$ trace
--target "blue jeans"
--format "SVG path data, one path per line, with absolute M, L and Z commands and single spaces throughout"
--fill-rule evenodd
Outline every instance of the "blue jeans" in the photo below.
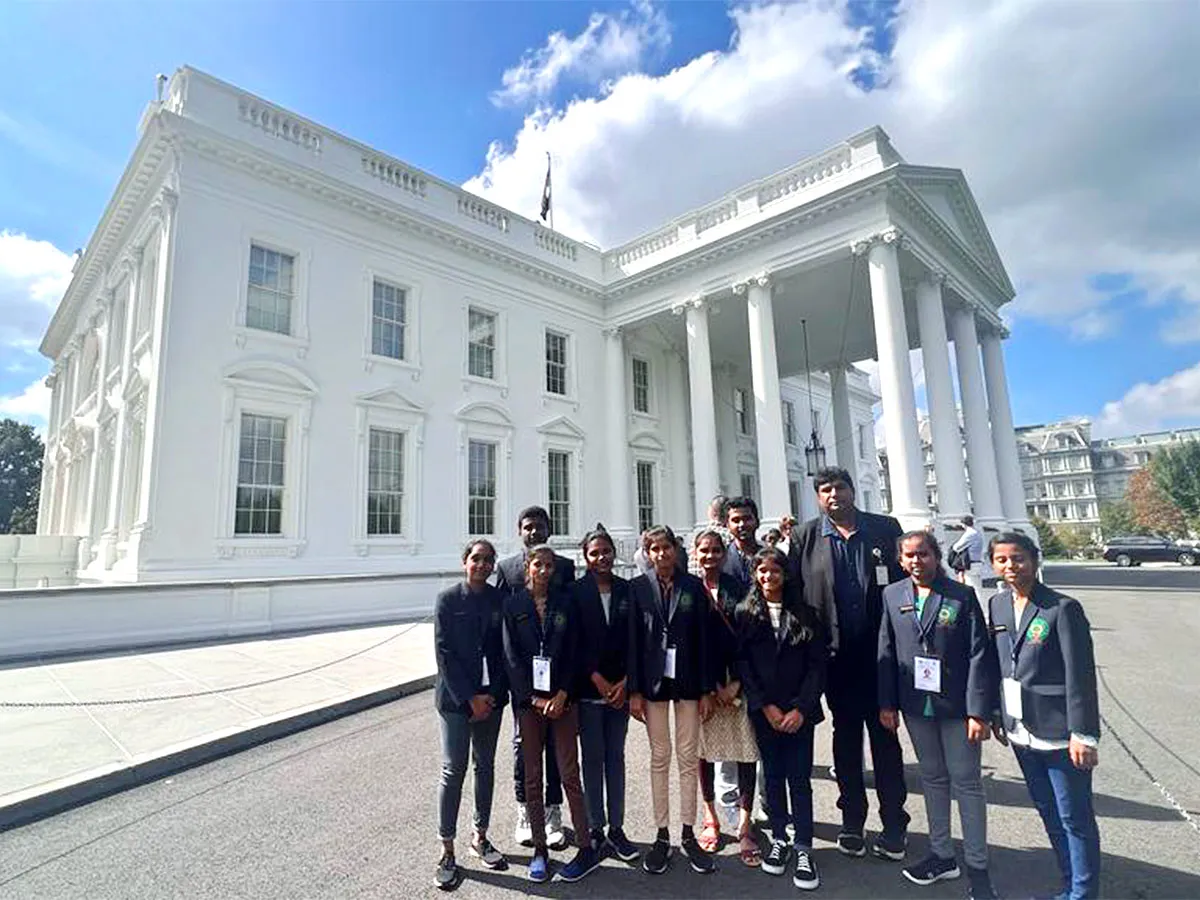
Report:
M 584 790 L 589 822 L 594 830 L 609 827 L 623 831 L 625 804 L 625 748 L 629 719 L 628 708 L 615 709 L 607 704 L 583 701 L 578 704 Z
M 503 711 L 503 707 L 495 709 L 486 719 L 479 722 L 471 722 L 467 713 L 445 712 L 439 711 L 443 760 L 439 792 L 439 837 L 443 840 L 453 840 L 456 836 L 457 821 L 469 753 L 474 767 L 474 825 L 477 832 L 485 834 L 489 826 L 494 786 L 494 760 Z
M 795 846 L 811 850 L 813 838 L 813 808 L 811 778 L 815 725 L 807 721 L 796 733 L 789 734 L 777 731 L 770 725 L 761 711 L 754 711 L 750 716 L 764 769 L 766 797 L 772 835 L 776 841 L 787 841 L 788 801 L 790 797 Z
M 1072 900 L 1088 900 L 1099 896 L 1099 874 L 1101 861 L 1100 838 L 1092 800 L 1092 771 L 1077 768 L 1071 763 L 1067 750 L 1040 751 L 1014 745 L 1014 750 L 1032 799 L 1042 819 L 1064 880 L 1067 894 Z

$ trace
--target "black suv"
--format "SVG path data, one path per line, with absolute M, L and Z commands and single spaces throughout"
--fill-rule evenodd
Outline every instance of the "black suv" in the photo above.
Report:
M 1103 559 L 1123 567 L 1135 566 L 1147 562 L 1169 562 L 1173 561 L 1185 566 L 1194 566 L 1200 558 L 1200 551 L 1193 547 L 1178 544 L 1165 538 L 1150 536 L 1116 536 L 1104 545 Z

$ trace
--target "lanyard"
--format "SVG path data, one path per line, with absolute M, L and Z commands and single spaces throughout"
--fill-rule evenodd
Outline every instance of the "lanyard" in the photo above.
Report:
M 936 611 L 928 626 L 923 623 L 925 605 L 930 603 L 937 596 L 939 608 L 941 604 L 941 596 L 931 590 L 928 596 L 918 604 L 919 597 L 916 586 L 914 585 L 913 624 L 919 642 L 926 653 L 930 654 L 929 634 L 936 625 L 937 615 Z
M 540 641 L 539 646 L 539 656 L 545 657 L 545 645 L 548 633 L 553 625 L 553 621 L 554 609 L 551 603 L 551 598 L 548 594 L 546 602 L 544 619 L 538 622 L 539 637 Z M 535 618 L 535 622 L 537 619 L 536 606 L 536 601 L 534 604 Z

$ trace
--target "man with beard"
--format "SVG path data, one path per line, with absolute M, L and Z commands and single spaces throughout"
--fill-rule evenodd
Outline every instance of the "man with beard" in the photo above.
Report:
M 750 590 L 752 580 L 751 561 L 761 547 L 757 539 L 756 534 L 759 524 L 759 516 L 756 502 L 750 497 L 743 496 L 730 499 L 727 504 L 725 525 L 733 537 L 729 544 L 722 570 L 736 578 L 744 594 Z

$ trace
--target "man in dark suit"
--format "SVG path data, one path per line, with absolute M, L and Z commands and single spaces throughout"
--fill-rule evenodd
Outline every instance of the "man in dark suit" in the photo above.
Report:
M 904 531 L 896 519 L 856 509 L 853 479 L 845 469 L 831 467 L 820 470 L 813 479 L 822 514 L 794 532 L 789 547 L 789 569 L 801 593 L 791 602 L 804 602 L 814 609 L 823 624 L 830 648 L 825 697 L 833 719 L 833 756 L 843 822 L 837 848 L 847 856 L 863 857 L 867 850 L 864 834 L 868 808 L 863 771 L 863 728 L 869 737 L 883 832 L 871 849 L 877 857 L 900 861 L 906 854 L 908 821 L 902 753 L 897 736 L 881 726 L 878 714 L 878 637 L 882 610 L 881 589 L 905 576 L 897 558 L 896 541 Z
M 529 549 L 546 543 L 549 537 L 550 521 L 548 512 L 540 506 L 531 506 L 522 510 L 518 517 L 518 528 L 523 546 L 522 551 L 505 558 L 496 565 L 496 587 L 507 596 L 525 584 L 525 568 Z M 552 735 L 547 735 L 544 768 L 546 782 L 544 794 L 547 838 L 551 849 L 561 849 L 566 843 L 561 824 L 562 787 Z M 513 838 L 520 844 L 531 844 L 532 833 L 527 816 L 524 786 L 524 765 L 519 734 L 514 716 L 513 746 L 514 754 L 514 792 L 518 807 L 518 821 Z M 551 595 L 568 593 L 575 580 L 574 562 L 556 553 L 550 587 Z

